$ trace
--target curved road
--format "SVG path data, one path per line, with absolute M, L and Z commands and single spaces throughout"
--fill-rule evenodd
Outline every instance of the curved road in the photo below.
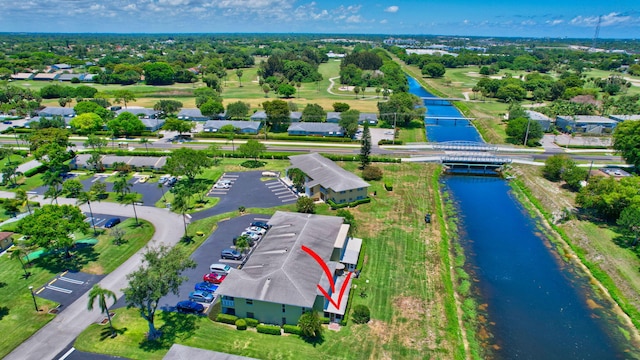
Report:
M 51 359 L 63 350 L 85 329 L 91 324 L 101 320 L 103 316 L 97 307 L 91 312 L 87 310 L 88 295 L 86 293 L 59 314 L 51 321 L 10 353 L 4 360 L 34 360 Z M 169 246 L 175 245 L 184 234 L 182 219 L 180 215 L 172 213 L 164 209 L 145 206 L 137 206 L 136 210 L 139 218 L 149 221 L 155 226 L 155 232 L 147 246 L 157 246 L 163 244 Z M 137 269 L 141 263 L 142 255 L 147 248 L 143 248 L 99 282 L 100 286 L 111 290 L 120 298 L 123 294 L 122 289 L 126 283 L 126 275 Z M 134 217 L 132 206 L 112 203 L 104 203 L 94 202 L 91 207 L 95 213 Z M 59 204 L 75 204 L 75 199 L 59 198 Z M 31 198 L 44 204 L 50 203 L 50 199 L 45 199 L 39 195 Z M 0 192 L 0 198 L 9 198 L 15 195 L 9 192 Z M 84 211 L 88 211 L 88 207 L 84 205 L 80 207 Z

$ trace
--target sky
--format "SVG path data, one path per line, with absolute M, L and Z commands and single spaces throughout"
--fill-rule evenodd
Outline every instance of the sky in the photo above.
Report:
M 454 35 L 459 36 L 544 37 L 593 38 L 600 17 L 599 38 L 640 38 L 640 2 L 636 0 L 612 0 L 606 1 L 584 0 L 484 0 L 398 0 L 392 1 L 370 0 L 320 0 L 316 1 L 282 0 L 19 0 L 0 0 L 0 32 L 107 33 L 308 33 Z

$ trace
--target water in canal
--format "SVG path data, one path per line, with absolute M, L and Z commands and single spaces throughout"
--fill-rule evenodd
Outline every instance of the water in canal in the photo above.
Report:
M 533 219 L 513 196 L 506 181 L 496 177 L 462 176 L 445 176 L 442 181 L 457 207 L 461 222 L 460 240 L 467 256 L 467 269 L 474 279 L 479 302 L 487 317 L 487 327 L 493 337 L 489 342 L 495 346 L 493 357 L 500 359 L 625 359 L 637 356 L 621 335 L 616 317 L 610 311 L 610 304 L 596 297 L 586 277 L 572 265 L 563 261 L 546 238 L 540 234 Z M 473 126 L 447 123 L 434 124 L 425 119 L 427 134 L 430 141 L 468 140 L 477 141 L 481 138 Z M 427 117 L 461 117 L 460 113 L 452 106 L 428 106 Z M 414 79 L 409 78 L 411 92 L 419 96 L 432 97 Z

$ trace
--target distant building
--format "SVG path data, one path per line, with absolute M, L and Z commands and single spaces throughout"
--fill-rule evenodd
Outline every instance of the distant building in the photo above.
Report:
M 341 119 L 341 113 L 339 112 L 327 112 L 327 115 L 326 122 L 331 123 L 338 123 Z
M 293 122 L 300 122 L 302 118 L 302 112 L 297 111 L 294 111 L 290 112 L 290 121 Z
M 34 73 L 16 73 L 18 74 L 13 74 L 11 75 L 11 79 L 16 80 L 32 80 L 35 75 Z
M 166 122 L 164 119 L 154 118 L 140 118 L 141 121 L 145 127 L 145 130 L 154 132 L 160 130 L 165 123 Z
M 587 115 L 563 116 L 558 115 L 556 119 L 556 128 L 567 133 L 578 133 L 601 134 L 608 134 L 612 132 L 618 122 L 615 120 L 601 116 Z
M 13 245 L 13 241 L 12 237 L 13 233 L 11 232 L 6 232 L 2 231 L 4 232 L 0 232 L 0 251 L 3 251 L 7 249 Z
M 204 125 L 204 132 L 218 132 L 222 127 L 230 125 L 235 128 L 240 129 L 239 131 L 244 134 L 257 134 L 262 126 L 262 122 L 258 121 L 252 121 L 230 120 L 208 120 Z
M 125 156 L 101 155 L 101 162 L 105 168 L 109 168 L 113 167 L 114 163 L 124 163 L 129 165 L 136 170 L 160 170 L 166 163 L 167 157 L 133 156 Z M 92 169 L 94 165 L 89 165 L 88 162 L 91 157 L 91 154 L 78 154 L 70 161 L 69 165 L 71 169 Z
M 261 110 L 262 111 L 257 111 L 249 117 L 253 121 L 266 121 L 267 119 L 267 115 L 265 111 Z
M 32 80 L 45 81 L 52 81 L 57 80 L 60 75 L 61 74 L 53 73 L 38 73 L 33 76 Z
M 62 63 L 63 64 L 55 64 L 50 67 L 54 70 L 69 70 L 73 67 L 71 65 Z
M 199 121 L 207 121 L 211 119 L 209 116 L 204 116 L 200 111 L 200 109 L 196 108 L 184 108 L 180 110 L 180 111 L 177 115 L 178 119 L 184 120 Z
M 628 120 L 635 121 L 640 120 L 640 114 L 638 115 L 609 115 L 610 118 L 619 122 Z
M 151 108 L 135 107 L 128 107 L 126 108 L 121 108 L 115 111 L 115 115 L 117 116 L 124 112 L 128 112 L 135 115 L 139 117 L 139 118 L 154 119 L 158 118 L 162 112 L 158 110 L 155 110 Z
M 530 120 L 534 121 L 540 124 L 543 130 L 543 131 L 548 132 L 550 129 L 553 122 L 553 120 L 545 115 L 541 113 L 534 111 L 529 110 L 525 110 L 525 112 L 527 116 Z
M 354 202 L 368 197 L 368 192 L 369 184 L 356 175 L 343 169 L 331 160 L 324 157 L 317 153 L 310 154 L 290 156 L 291 168 L 297 168 L 304 172 L 306 176 L 304 187 L 305 195 L 311 198 L 326 201 L 330 200 L 338 204 Z
M 289 135 L 304 135 L 321 136 L 340 137 L 344 136 L 344 130 L 338 124 L 332 123 L 306 122 L 298 122 L 290 124 L 287 131 Z
M 75 116 L 75 112 L 73 108 L 61 107 L 46 107 L 42 110 L 38 111 L 38 116 L 42 118 L 51 118 L 57 116 L 59 116 L 67 118 L 71 118 Z
M 57 79 L 59 81 L 71 81 L 75 78 L 79 79 L 80 81 L 84 74 L 65 73 L 62 74 L 61 73 Z
M 358 121 L 358 124 L 362 125 L 366 122 L 367 122 L 371 125 L 377 125 L 378 123 L 378 117 L 376 113 L 360 113 Z

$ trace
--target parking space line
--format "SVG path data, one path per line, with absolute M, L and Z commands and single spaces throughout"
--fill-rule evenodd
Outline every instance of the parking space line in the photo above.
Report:
M 72 348 L 70 349 L 64 354 L 62 354 L 64 355 L 57 360 L 64 360 L 69 356 L 75 351 L 75 349 L 74 347 L 70 347 Z
M 45 290 L 45 287 L 42 287 L 38 290 L 37 290 L 35 294 L 37 295 L 41 293 L 41 292 Z
M 59 276 L 59 280 L 65 281 L 71 283 L 80 285 L 85 283 L 82 281 L 61 276 L 60 278 Z
M 264 184 L 268 187 L 272 187 L 281 185 L 281 183 L 277 182 L 268 182 Z
M 237 178 L 240 176 L 238 175 L 234 175 L 226 174 L 221 177 L 222 178 Z
M 287 193 L 289 193 L 291 192 L 287 189 L 280 189 L 278 190 L 272 190 L 272 191 L 275 195 L 279 195 Z
M 50 285 L 46 286 L 47 289 L 64 293 L 69 294 L 70 294 L 74 291 L 67 289 L 55 286 L 48 286 Z
M 57 277 L 56 279 L 54 279 L 50 282 L 47 284 L 50 285 L 56 282 L 57 281 Z

